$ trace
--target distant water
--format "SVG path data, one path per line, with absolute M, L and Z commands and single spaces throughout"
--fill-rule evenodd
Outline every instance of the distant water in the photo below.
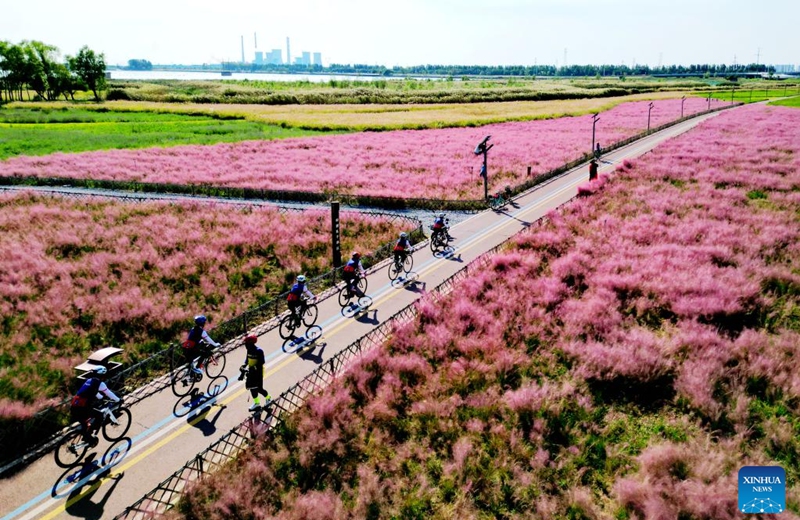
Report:
M 359 75 L 297 74 L 251 73 L 238 73 L 234 72 L 229 76 L 224 76 L 219 72 L 199 72 L 168 70 L 138 71 L 122 70 L 110 70 L 111 80 L 154 80 L 159 79 L 182 80 L 218 80 L 222 79 L 233 80 L 291 81 L 327 82 L 331 80 L 344 81 L 370 81 L 390 79 L 399 79 L 396 77 L 387 77 L 375 75 Z

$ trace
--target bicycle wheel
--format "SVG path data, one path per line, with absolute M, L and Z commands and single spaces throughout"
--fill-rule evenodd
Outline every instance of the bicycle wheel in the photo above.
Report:
M 111 421 L 110 417 L 106 418 L 102 428 L 102 432 L 105 439 L 109 441 L 116 441 L 124 437 L 131 425 L 131 412 L 127 407 L 121 406 L 112 412 L 116 420 L 116 423 Z
M 172 372 L 185 363 L 185 356 L 182 348 L 178 347 L 172 346 L 169 353 L 170 371 Z
M 209 378 L 213 379 L 219 376 L 224 370 L 226 363 L 226 357 L 224 353 L 219 350 L 214 350 L 205 362 L 205 371 Z
M 297 327 L 296 319 L 294 315 L 291 311 L 288 315 L 281 319 L 279 326 L 279 334 L 282 339 L 288 339 L 292 337 Z
M 340 307 L 346 307 L 349 303 L 353 295 L 348 293 L 348 288 L 346 284 L 345 286 L 341 288 L 338 294 L 338 300 Z
M 178 397 L 183 397 L 189 394 L 193 390 L 195 383 L 194 375 L 186 362 L 171 373 L 171 387 L 174 394 Z
M 403 262 L 403 271 L 407 274 L 410 272 L 413 266 L 413 256 L 409 254 L 405 258 Z
M 357 291 L 359 293 L 358 296 L 363 296 L 365 295 L 367 290 L 368 284 L 367 278 L 364 276 L 361 277 L 360 276 L 356 285 Z
M 303 314 L 303 323 L 306 327 L 310 327 L 316 323 L 318 316 L 318 309 L 316 304 L 310 304 L 305 310 Z
M 397 261 L 394 261 L 390 264 L 388 273 L 390 280 L 394 281 L 399 276 L 402 271 L 402 264 Z
M 442 234 L 437 231 L 432 234 L 430 240 L 430 250 L 435 254 L 442 245 L 440 238 Z
M 58 466 L 64 468 L 68 468 L 78 464 L 85 454 L 89 446 L 83 439 L 80 431 L 74 431 L 68 435 L 58 446 L 55 451 L 55 461 Z

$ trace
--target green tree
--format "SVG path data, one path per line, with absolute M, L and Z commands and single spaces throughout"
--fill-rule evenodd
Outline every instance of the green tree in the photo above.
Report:
M 83 46 L 76 56 L 68 58 L 69 67 L 94 95 L 96 100 L 100 100 L 99 91 L 105 90 L 106 84 L 105 77 L 106 67 L 104 54 L 97 54 L 87 46 Z

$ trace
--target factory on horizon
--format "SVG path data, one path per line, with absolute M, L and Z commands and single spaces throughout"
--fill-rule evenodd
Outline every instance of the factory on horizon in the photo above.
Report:
M 322 56 L 321 52 L 315 52 L 301 51 L 300 55 L 295 57 L 293 63 L 291 56 L 290 38 L 286 37 L 286 59 L 284 62 L 282 49 L 273 49 L 269 51 L 259 51 L 257 43 L 257 34 L 254 32 L 254 47 L 255 47 L 253 64 L 258 65 L 268 65 L 266 64 L 279 65 L 290 64 L 307 66 L 314 65 L 322 66 Z M 244 36 L 241 37 L 242 55 L 242 63 L 246 63 L 245 57 Z

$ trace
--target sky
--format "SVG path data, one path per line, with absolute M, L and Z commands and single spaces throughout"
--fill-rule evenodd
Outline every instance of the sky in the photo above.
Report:
M 647 64 L 651 66 L 666 65 L 757 63 L 800 65 L 800 0 L 773 0 L 766 5 L 748 0 L 418 0 L 259 0 L 137 0 L 133 2 L 79 3 L 50 0 L 33 2 L 5 2 L 0 14 L 0 40 L 18 43 L 24 40 L 39 40 L 57 47 L 63 55 L 74 55 L 84 45 L 105 55 L 107 65 L 126 65 L 129 59 L 146 59 L 155 64 L 199 64 L 241 60 L 243 36 L 246 62 L 253 61 L 255 52 L 281 48 L 285 61 L 288 36 L 293 59 L 303 51 L 322 53 L 323 64 L 417 65 L 422 64 L 495 65 Z

